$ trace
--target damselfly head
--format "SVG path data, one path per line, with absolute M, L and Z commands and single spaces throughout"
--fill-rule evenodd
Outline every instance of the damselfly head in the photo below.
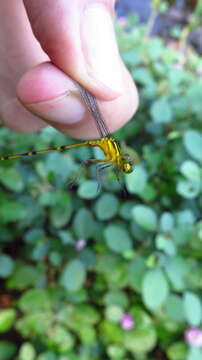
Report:
M 122 157 L 122 168 L 125 173 L 129 173 L 133 172 L 134 168 L 134 163 L 131 158 L 128 154 L 124 154 Z

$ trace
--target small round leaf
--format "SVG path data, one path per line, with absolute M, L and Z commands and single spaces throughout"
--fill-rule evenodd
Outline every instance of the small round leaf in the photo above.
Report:
M 147 173 L 145 169 L 139 164 L 138 163 L 135 167 L 135 169 L 132 173 L 127 175 L 126 180 L 126 186 L 129 193 L 140 194 L 142 193 L 146 185 L 147 181 Z
M 150 309 L 155 309 L 162 305 L 166 300 L 168 296 L 169 292 L 169 288 L 168 283 L 163 273 L 160 269 L 156 269 L 154 270 L 148 271 L 145 275 L 143 279 L 142 287 L 143 299 L 146 306 Z
M 202 304 L 200 298 L 195 294 L 190 292 L 186 292 L 184 295 L 184 305 L 185 315 L 188 322 L 193 326 L 199 326 L 200 322 L 201 324 L 202 316 Z
M 147 206 L 143 205 L 136 205 L 132 210 L 132 212 L 134 219 L 139 226 L 148 231 L 155 231 L 157 227 L 157 216 L 154 210 L 151 208 Z
M 80 260 L 72 260 L 66 265 L 63 271 L 61 279 L 61 285 L 65 287 L 67 290 L 72 292 L 77 291 L 82 288 L 83 285 L 86 277 L 86 272 L 84 267 Z
M 194 130 L 187 130 L 184 135 L 183 142 L 184 140 L 184 145 L 187 151 L 193 158 L 197 160 L 202 161 L 202 150 L 201 152 L 202 146 L 202 136 L 198 131 Z
M 93 199 L 97 197 L 98 195 L 98 184 L 97 182 L 92 180 L 87 180 L 89 181 L 86 181 L 79 186 L 78 193 L 79 196 L 84 199 Z
M 74 219 L 74 230 L 78 238 L 84 238 L 84 239 L 88 238 L 94 233 L 95 227 L 95 223 L 91 212 L 84 208 L 81 208 L 77 213 Z
M 7 332 L 13 325 L 15 321 L 16 317 L 16 311 L 13 309 L 5 309 L 0 311 L 0 333 L 5 332 Z
M 115 252 L 120 253 L 122 253 L 132 248 L 132 242 L 128 232 L 127 231 L 127 230 L 120 226 L 114 225 L 109 225 L 105 230 L 105 232 L 104 233 L 106 242 L 109 248 Z
M 12 273 L 14 265 L 13 261 L 9 256 L 2 254 L 0 254 L 0 277 L 4 278 L 8 277 Z
M 101 196 L 96 203 L 95 207 L 95 211 L 98 218 L 98 219 L 103 220 L 107 220 L 115 216 L 118 210 L 118 205 L 119 203 L 117 199 L 114 195 L 110 194 L 105 194 Z

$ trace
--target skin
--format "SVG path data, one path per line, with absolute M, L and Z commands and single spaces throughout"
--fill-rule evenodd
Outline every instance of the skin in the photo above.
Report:
M 0 121 L 6 126 L 16 131 L 28 133 L 35 132 L 48 125 L 53 126 L 64 133 L 76 138 L 84 139 L 97 138 L 98 135 L 92 119 L 86 110 L 74 81 L 78 82 L 98 98 L 101 111 L 111 132 L 116 130 L 125 124 L 137 109 L 138 98 L 135 86 L 119 55 L 113 28 L 114 6 L 115 0 L 42 0 L 0 0 Z

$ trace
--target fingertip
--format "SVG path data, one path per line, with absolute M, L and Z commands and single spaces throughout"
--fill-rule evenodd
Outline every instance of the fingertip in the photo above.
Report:
M 71 79 L 62 71 L 49 62 L 45 62 L 35 67 L 23 75 L 18 84 L 17 89 L 17 95 L 20 101 L 25 105 L 44 101 L 49 100 L 56 97 L 60 95 L 69 89 L 73 89 L 73 83 Z

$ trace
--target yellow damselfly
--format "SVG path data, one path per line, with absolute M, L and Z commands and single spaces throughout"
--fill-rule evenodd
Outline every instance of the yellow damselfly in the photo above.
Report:
M 1 156 L 0 160 L 10 160 L 22 157 L 35 155 L 42 154 L 54 151 L 62 151 L 70 149 L 77 147 L 85 146 L 98 147 L 102 150 L 105 156 L 105 159 L 90 159 L 86 160 L 82 163 L 83 165 L 96 164 L 97 176 L 99 181 L 101 171 L 106 168 L 113 167 L 115 171 L 116 175 L 119 181 L 119 175 L 121 172 L 126 173 L 131 173 L 134 169 L 134 163 L 129 155 L 123 152 L 118 141 L 112 137 L 102 116 L 97 102 L 96 98 L 79 84 L 76 84 L 79 90 L 81 96 L 89 112 L 95 121 L 97 129 L 101 138 L 97 140 L 90 140 L 79 143 L 68 145 L 64 145 L 43 150 L 34 151 L 18 154 L 5 156 Z

